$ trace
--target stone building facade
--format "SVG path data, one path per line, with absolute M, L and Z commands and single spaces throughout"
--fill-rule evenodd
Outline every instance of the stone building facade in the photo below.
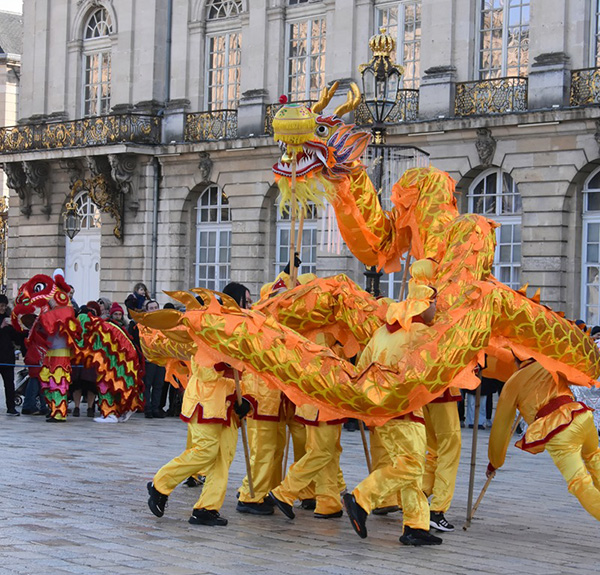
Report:
M 405 68 L 403 83 L 387 134 L 388 146 L 414 146 L 427 153 L 431 164 L 449 172 L 456 181 L 462 210 L 485 213 L 501 223 L 495 275 L 513 287 L 526 283 L 542 289 L 542 302 L 598 324 L 600 268 L 600 79 L 598 0 L 155 0 L 26 0 L 24 7 L 25 42 L 18 126 L 4 129 L 0 142 L 4 170 L 11 183 L 9 289 L 37 272 L 64 266 L 82 300 L 102 294 L 121 301 L 137 281 L 145 280 L 163 303 L 162 290 L 184 289 L 197 284 L 220 289 L 228 279 L 244 282 L 255 293 L 285 265 L 289 223 L 276 210 L 277 193 L 271 168 L 279 153 L 268 128 L 280 93 L 294 101 L 315 100 L 321 88 L 337 80 L 341 99 L 352 80 L 360 84 L 359 65 L 369 60 L 368 39 L 383 26 L 398 40 L 397 59 Z M 316 210 L 305 224 L 301 270 L 321 274 L 345 272 L 362 284 L 364 268 L 343 248 L 331 251 L 327 215 Z M 72 243 L 64 237 L 61 214 L 74 188 L 84 227 Z M 399 279 L 385 276 L 383 286 L 392 296 Z

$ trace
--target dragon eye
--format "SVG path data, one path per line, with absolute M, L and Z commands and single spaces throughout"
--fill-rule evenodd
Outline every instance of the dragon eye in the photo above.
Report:
M 41 282 L 37 282 L 33 288 L 33 292 L 35 293 L 38 293 L 44 290 L 46 287 L 45 283 Z
M 323 125 L 317 125 L 316 129 L 315 130 L 315 134 L 320 137 L 324 137 L 328 135 L 329 133 L 329 129 L 327 126 Z

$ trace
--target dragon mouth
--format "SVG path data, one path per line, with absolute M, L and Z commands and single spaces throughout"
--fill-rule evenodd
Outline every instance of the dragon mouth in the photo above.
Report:
M 301 177 L 323 168 L 327 166 L 327 157 L 328 151 L 326 145 L 318 142 L 309 142 L 303 146 L 303 150 L 296 155 L 296 176 Z M 285 144 L 279 142 L 281 148 L 284 153 L 278 162 L 273 168 L 273 171 L 280 176 L 291 178 L 292 174 L 292 162 L 291 158 L 287 153 Z
M 33 313 L 30 313 L 19 316 L 18 320 L 26 329 L 30 329 L 33 325 L 38 317 L 37 314 Z

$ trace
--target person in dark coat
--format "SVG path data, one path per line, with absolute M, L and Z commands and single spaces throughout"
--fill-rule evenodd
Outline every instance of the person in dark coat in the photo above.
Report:
M 11 311 L 8 305 L 8 299 L 6 295 L 0 293 L 0 374 L 2 377 L 4 385 L 7 411 L 7 415 L 14 416 L 19 416 L 20 414 L 15 407 L 14 367 L 15 361 L 15 345 L 23 345 L 22 335 L 21 337 L 11 324 Z

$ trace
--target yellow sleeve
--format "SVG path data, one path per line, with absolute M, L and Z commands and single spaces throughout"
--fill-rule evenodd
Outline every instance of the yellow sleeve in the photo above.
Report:
M 494 468 L 499 469 L 504 463 L 506 454 L 511 438 L 511 432 L 516 412 L 516 405 L 517 395 L 519 388 L 519 372 L 516 372 L 505 384 L 499 397 L 489 440 L 488 451 L 489 461 Z

